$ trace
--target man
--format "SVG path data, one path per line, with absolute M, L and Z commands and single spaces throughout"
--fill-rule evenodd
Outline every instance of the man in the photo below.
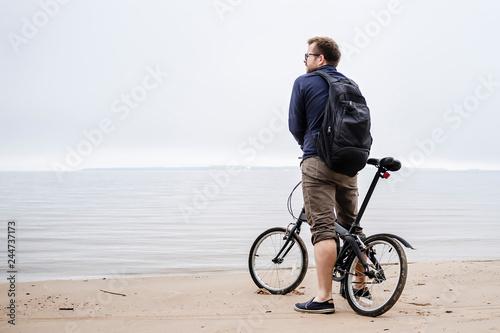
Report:
M 289 129 L 299 144 L 303 152 L 301 167 L 304 204 L 307 220 L 311 228 L 312 240 L 317 270 L 318 291 L 315 297 L 308 302 L 295 304 L 295 310 L 304 312 L 327 313 L 334 313 L 335 309 L 332 297 L 332 278 L 334 265 L 337 257 L 335 226 L 335 218 L 342 225 L 349 228 L 357 216 L 357 201 L 358 197 L 357 176 L 351 177 L 332 171 L 319 157 L 314 144 L 307 130 L 309 129 L 315 141 L 322 123 L 323 114 L 329 95 L 329 86 L 325 79 L 313 72 L 320 68 L 335 78 L 344 79 L 347 78 L 336 70 L 341 55 L 338 45 L 329 37 L 315 37 L 308 40 L 308 47 L 304 62 L 306 67 L 306 74 L 297 78 L 294 84 L 290 103 L 289 116 Z

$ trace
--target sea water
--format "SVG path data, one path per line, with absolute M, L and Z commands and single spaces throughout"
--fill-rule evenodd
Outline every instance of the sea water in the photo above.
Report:
M 294 220 L 287 210 L 287 199 L 292 189 L 301 180 L 299 167 L 240 170 L 211 169 L 123 170 L 98 170 L 67 173 L 60 180 L 53 172 L 0 172 L 0 248 L 4 249 L 3 268 L 7 261 L 7 221 L 16 221 L 16 267 L 19 281 L 116 277 L 179 275 L 218 272 L 246 272 L 248 253 L 254 239 L 266 229 L 277 226 L 285 227 Z M 403 236 L 416 250 L 405 249 L 409 262 L 457 260 L 500 260 L 500 252 L 497 247 L 500 230 L 500 171 L 463 171 L 404 169 L 379 182 L 362 221 L 366 235 L 385 232 Z M 376 169 L 368 166 L 359 174 L 360 205 Z M 302 206 L 300 186 L 292 198 L 293 214 L 298 215 Z M 314 265 L 309 229 L 305 224 L 301 235 L 308 247 L 311 264 Z

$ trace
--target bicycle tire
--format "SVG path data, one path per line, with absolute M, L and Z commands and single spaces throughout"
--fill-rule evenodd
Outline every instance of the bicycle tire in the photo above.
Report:
M 272 260 L 276 257 L 285 241 L 285 235 L 288 233 L 286 228 L 275 227 L 265 231 L 257 237 L 252 246 L 249 255 L 248 262 L 250 274 L 254 282 L 259 288 L 263 288 L 274 294 L 286 294 L 298 287 L 306 275 L 308 263 L 308 255 L 306 247 L 302 239 L 296 234 L 292 234 L 292 241 L 290 249 L 280 263 L 274 263 Z
M 372 278 L 366 277 L 365 283 L 363 288 L 359 288 L 359 283 L 354 283 L 355 277 L 360 274 L 363 275 L 362 271 L 356 270 L 359 260 L 354 254 L 350 259 L 344 285 L 344 294 L 351 308 L 360 315 L 374 317 L 379 316 L 391 309 L 398 300 L 402 293 L 405 285 L 408 271 L 407 264 L 407 259 L 403 249 L 399 242 L 389 236 L 381 235 L 375 235 L 364 240 L 367 249 L 363 252 L 367 258 L 367 262 L 371 268 L 376 272 L 376 277 Z M 380 265 L 380 270 L 374 266 L 373 254 Z M 355 289 L 362 289 L 363 292 L 355 291 Z M 369 294 L 362 294 L 368 289 Z

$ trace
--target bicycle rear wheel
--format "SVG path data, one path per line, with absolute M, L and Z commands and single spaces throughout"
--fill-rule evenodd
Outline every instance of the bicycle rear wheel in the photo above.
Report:
M 407 274 L 407 260 L 403 249 L 397 241 L 390 237 L 383 235 L 375 235 L 368 238 L 364 241 L 367 248 L 364 252 L 368 264 L 375 275 L 374 277 L 364 277 L 365 281 L 361 283 L 358 282 L 363 279 L 363 268 L 355 254 L 348 265 L 348 273 L 344 285 L 344 292 L 349 304 L 354 311 L 361 315 L 375 317 L 387 312 L 397 301 L 402 293 L 406 282 Z
M 302 281 L 306 274 L 308 263 L 308 257 L 307 250 L 304 243 L 300 237 L 295 233 L 291 235 L 291 241 L 281 255 L 277 259 L 276 257 L 284 244 L 288 235 L 287 229 L 276 227 L 267 230 L 257 237 L 252 246 L 250 252 L 248 262 L 250 274 L 254 282 L 258 287 L 266 289 L 273 294 L 285 294 L 295 289 Z

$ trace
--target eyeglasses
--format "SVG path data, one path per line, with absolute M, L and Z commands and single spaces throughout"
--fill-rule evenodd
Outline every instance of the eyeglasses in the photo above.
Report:
M 312 55 L 310 56 L 319 56 L 322 54 L 309 53 L 305 53 L 305 59 L 307 62 L 308 56 Z

